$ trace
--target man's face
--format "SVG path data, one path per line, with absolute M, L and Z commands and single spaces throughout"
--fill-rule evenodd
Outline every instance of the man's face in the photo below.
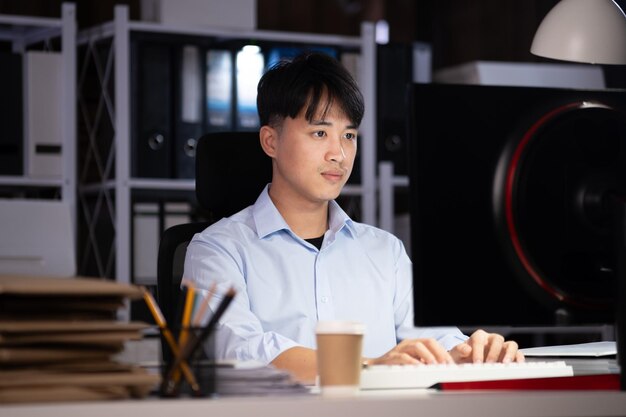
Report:
M 338 106 L 333 105 L 324 116 L 319 111 L 311 122 L 307 121 L 302 110 L 296 118 L 285 118 L 281 127 L 274 129 L 276 136 L 273 149 L 274 167 L 272 185 L 270 191 L 272 198 L 297 204 L 314 205 L 327 202 L 337 198 L 351 173 L 357 149 L 357 129 L 347 118 Z

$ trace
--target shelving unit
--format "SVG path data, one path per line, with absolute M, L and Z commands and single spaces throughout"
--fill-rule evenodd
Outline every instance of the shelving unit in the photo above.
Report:
M 104 213 L 113 235 L 108 253 L 97 260 L 99 275 L 114 278 L 121 282 L 133 282 L 131 270 L 131 230 L 132 226 L 131 211 L 132 193 L 145 190 L 174 191 L 194 191 L 194 180 L 136 178 L 131 175 L 131 81 L 130 37 L 134 33 L 149 33 L 208 37 L 214 39 L 312 44 L 347 47 L 359 50 L 361 63 L 356 76 L 365 98 L 366 110 L 360 129 L 360 152 L 361 184 L 347 186 L 344 190 L 344 195 L 361 197 L 361 221 L 375 225 L 377 221 L 376 179 L 375 112 L 376 53 L 374 24 L 363 23 L 361 37 L 353 37 L 277 32 L 256 30 L 250 31 L 233 30 L 204 27 L 176 27 L 153 23 L 129 21 L 127 6 L 119 5 L 115 8 L 113 21 L 81 32 L 78 37 L 79 50 L 84 47 L 84 60 L 80 63 L 79 90 L 79 106 L 88 137 L 86 161 L 94 161 L 98 172 L 95 181 L 85 180 L 89 176 L 84 169 L 79 182 L 79 196 L 88 227 L 86 250 L 88 257 L 101 250 L 96 234 L 98 218 Z M 91 119 L 82 93 L 86 83 L 86 74 L 90 67 L 95 70 L 102 93 Z M 103 146 L 97 139 L 108 141 L 106 156 L 98 153 Z M 88 210 L 87 197 L 95 201 L 92 208 Z
M 0 15 L 0 40 L 11 44 L 12 52 L 22 54 L 29 50 L 38 49 L 43 45 L 44 49 L 51 50 L 55 44 L 59 44 L 62 63 L 62 83 L 61 87 L 62 95 L 58 105 L 62 110 L 61 130 L 63 139 L 62 148 L 62 172 L 60 178 L 36 178 L 28 176 L 25 165 L 23 175 L 15 176 L 0 176 L 0 187 L 19 189 L 29 188 L 33 189 L 48 188 L 60 189 L 59 198 L 70 206 L 72 222 L 76 226 L 76 154 L 75 150 L 76 138 L 76 107 L 75 103 L 76 91 L 76 27 L 75 5 L 71 3 L 62 3 L 60 19 L 50 18 L 9 15 Z

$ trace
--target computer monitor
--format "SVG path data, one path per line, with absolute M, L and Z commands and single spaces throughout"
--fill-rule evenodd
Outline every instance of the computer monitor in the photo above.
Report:
M 408 96 L 411 112 L 408 129 L 412 261 L 414 265 L 415 325 L 516 326 L 613 323 L 613 295 L 616 290 L 614 240 L 606 196 L 614 190 L 626 190 L 626 92 L 619 90 L 590 90 L 438 84 L 412 84 Z

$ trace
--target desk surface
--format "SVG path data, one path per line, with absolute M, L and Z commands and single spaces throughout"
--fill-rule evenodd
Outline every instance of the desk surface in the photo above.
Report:
M 454 416 L 509 417 L 622 416 L 626 416 L 626 392 L 588 391 L 568 391 L 470 392 L 453 393 L 449 392 L 415 391 L 411 392 L 372 392 L 353 398 L 323 398 L 317 395 L 278 397 L 235 397 L 215 399 L 190 399 L 166 400 L 150 399 L 130 401 L 0 406 L 0 417 L 32 417 L 36 416 L 57 417 L 135 417 L 139 416 L 160 417 L 182 416 L 187 417 L 226 416 L 238 417 L 263 416 L 279 417 L 283 416 L 316 417 L 348 416 L 369 417 L 413 415 L 434 416 Z

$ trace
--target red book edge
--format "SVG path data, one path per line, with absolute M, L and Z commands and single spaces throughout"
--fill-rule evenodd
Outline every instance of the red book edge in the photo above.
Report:
M 532 378 L 524 379 L 498 380 L 478 381 L 456 382 L 445 382 L 437 384 L 437 388 L 441 390 L 620 390 L 620 374 L 599 374 L 597 375 L 585 375 L 562 377 Z

